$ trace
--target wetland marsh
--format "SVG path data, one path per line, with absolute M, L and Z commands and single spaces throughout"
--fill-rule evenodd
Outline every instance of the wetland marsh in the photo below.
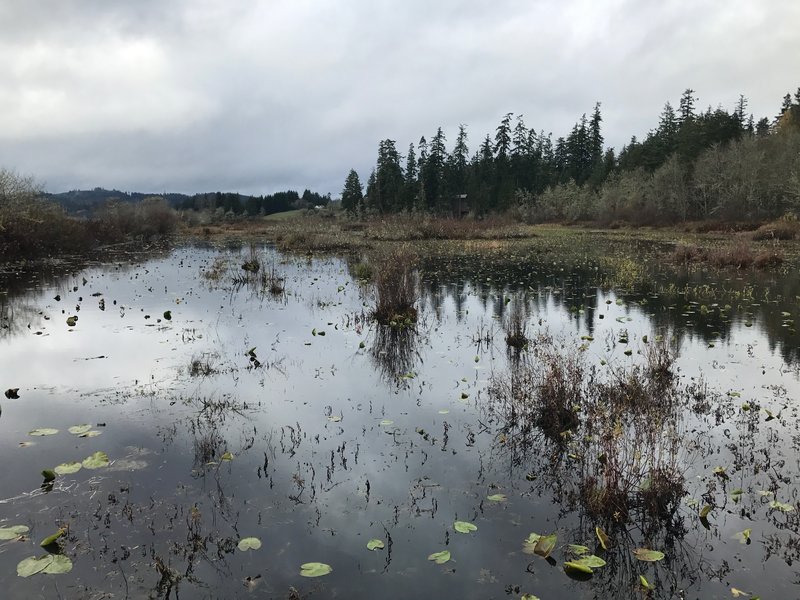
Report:
M 672 248 L 666 241 L 626 240 L 589 232 L 575 240 L 530 247 L 508 241 L 474 240 L 442 247 L 418 242 L 412 277 L 416 292 L 416 322 L 383 325 L 373 320 L 375 263 L 367 247 L 341 255 L 295 255 L 265 244 L 187 242 L 174 249 L 99 262 L 4 273 L 0 298 L 0 359 L 3 390 L 0 447 L 6 463 L 0 481 L 0 577 L 6 598 L 502 598 L 792 598 L 800 595 L 798 519 L 800 348 L 795 322 L 800 314 L 800 280 L 792 262 L 765 270 L 667 264 Z M 525 340 L 511 348 L 506 342 L 512 325 Z

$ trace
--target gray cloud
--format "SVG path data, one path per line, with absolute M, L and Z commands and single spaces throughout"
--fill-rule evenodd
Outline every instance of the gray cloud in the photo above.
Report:
M 524 114 L 527 125 L 562 135 L 597 101 L 602 101 L 606 142 L 619 147 L 633 134 L 641 136 L 654 126 L 665 100 L 675 103 L 685 87 L 696 89 L 701 105 L 732 107 L 741 92 L 747 96 L 754 116 L 775 116 L 784 93 L 797 87 L 796 57 L 800 55 L 800 5 L 792 2 L 749 0 L 682 2 L 559 0 L 472 2 L 441 0 L 436 2 L 364 0 L 342 3 L 305 0 L 230 2 L 219 0 L 139 0 L 129 3 L 51 0 L 0 5 L 0 165 L 36 175 L 52 190 L 100 186 L 153 191 L 233 190 L 261 193 L 289 187 L 338 192 L 351 166 L 367 177 L 380 138 L 392 137 L 401 149 L 442 126 L 452 141 L 459 123 L 467 123 L 473 150 L 507 111 Z

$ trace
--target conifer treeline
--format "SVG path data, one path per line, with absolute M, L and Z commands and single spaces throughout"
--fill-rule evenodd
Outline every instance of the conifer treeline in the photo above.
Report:
M 785 95 L 779 114 L 772 120 L 765 117 L 756 122 L 747 111 L 747 101 L 742 95 L 731 112 L 720 107 L 699 113 L 694 89 L 683 92 L 677 110 L 667 101 L 656 126 L 641 142 L 634 137 L 618 153 L 603 144 L 601 104 L 597 103 L 589 116 L 583 115 L 565 138 L 527 127 L 522 115 L 505 114 L 493 136 L 487 134 L 474 154 L 469 155 L 467 127 L 462 124 L 449 152 L 441 127 L 429 141 L 424 136 L 401 157 L 394 140 L 386 139 L 379 143 L 377 162 L 368 179 L 365 192 L 356 170 L 349 171 L 342 194 L 343 209 L 359 214 L 419 211 L 446 214 L 469 211 L 475 215 L 512 209 L 529 221 L 568 220 L 610 221 L 620 219 L 641 223 L 673 222 L 690 219 L 762 219 L 800 209 L 800 87 L 794 95 Z

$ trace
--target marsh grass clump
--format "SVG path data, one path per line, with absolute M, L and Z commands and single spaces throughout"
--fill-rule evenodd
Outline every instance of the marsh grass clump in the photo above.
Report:
M 740 240 L 732 246 L 712 250 L 708 252 L 706 260 L 715 267 L 733 267 L 739 269 L 746 268 L 752 265 L 755 257 L 752 248 L 745 242 Z
M 357 281 L 368 282 L 372 280 L 374 273 L 372 265 L 368 262 L 364 260 L 359 260 L 361 261 L 349 263 L 348 267 L 350 275 Z
M 210 282 L 218 283 L 226 274 L 230 268 L 230 261 L 226 256 L 220 255 L 215 258 L 213 263 L 206 269 L 202 270 L 202 277 Z
M 505 323 L 506 342 L 509 347 L 516 350 L 520 350 L 527 346 L 529 342 L 527 335 L 527 318 L 524 303 L 517 298 L 513 303 Z
M 262 262 L 261 257 L 254 244 L 250 244 L 249 249 L 249 255 L 240 268 L 247 273 L 256 274 L 262 269 Z
M 278 272 L 274 264 L 273 264 L 269 271 L 263 271 L 261 277 L 261 288 L 274 296 L 282 295 L 285 291 L 285 277 Z
M 414 269 L 416 260 L 416 256 L 404 247 L 390 252 L 377 260 L 373 281 L 375 293 L 375 308 L 372 315 L 380 324 L 400 328 L 412 327 L 417 322 L 418 312 L 416 306 L 418 295 L 417 277 Z
M 788 216 L 760 226 L 752 235 L 752 239 L 756 241 L 781 240 L 785 241 L 797 239 L 800 235 L 800 222 L 795 216 Z
M 587 372 L 582 353 L 564 352 L 549 335 L 540 334 L 531 345 L 533 352 L 517 361 L 508 376 L 493 377 L 489 389 L 490 397 L 504 404 L 504 411 L 509 417 L 509 433 L 518 426 L 527 431 L 530 425 L 540 428 L 547 438 L 562 441 L 564 434 L 579 424 L 578 411 L 586 392 Z
M 764 250 L 755 255 L 753 262 L 753 266 L 758 269 L 762 269 L 773 268 L 781 265 L 784 261 L 784 256 L 782 252 L 775 250 Z
M 685 493 L 685 479 L 680 458 L 682 449 L 680 427 L 681 409 L 695 406 L 693 387 L 679 388 L 674 371 L 675 355 L 668 341 L 654 343 L 642 352 L 643 363 L 602 369 L 586 366 L 583 352 L 569 343 L 557 343 L 548 335 L 540 335 L 532 341 L 530 354 L 514 363 L 507 374 L 492 377 L 489 388 L 493 419 L 499 422 L 503 445 L 516 456 L 528 454 L 540 462 L 539 471 L 557 481 L 556 486 L 566 502 L 579 504 L 591 518 L 626 523 L 634 514 L 654 518 L 667 518 L 675 514 Z
M 198 357 L 193 356 L 190 361 L 188 369 L 188 372 L 191 377 L 204 377 L 216 374 L 218 371 L 215 365 L 217 355 L 213 353 L 204 353 Z
M 645 367 L 649 379 L 654 382 L 669 383 L 674 376 L 674 365 L 676 358 L 676 352 L 670 347 L 670 343 L 662 336 L 658 336 L 655 340 L 646 344 L 643 354 L 645 358 Z
M 712 249 L 695 246 L 677 245 L 673 253 L 673 260 L 677 263 L 686 265 L 704 263 L 719 268 L 729 268 L 744 269 L 752 266 L 758 269 L 772 268 L 783 263 L 784 257 L 782 252 L 774 250 L 764 250 L 756 253 L 748 243 L 743 240 L 739 240 L 734 245 Z

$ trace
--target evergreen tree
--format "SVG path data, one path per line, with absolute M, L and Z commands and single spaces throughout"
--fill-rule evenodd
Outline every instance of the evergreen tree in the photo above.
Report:
M 361 205 L 363 196 L 362 189 L 358 174 L 355 170 L 351 169 L 346 179 L 341 199 L 343 209 L 352 214 L 358 212 Z
M 441 127 L 440 126 L 431 141 L 429 149 L 429 154 L 423 172 L 424 187 L 426 200 L 429 208 L 432 208 L 443 203 L 445 194 L 444 183 L 444 174 L 447 155 L 445 143 L 446 139 Z
M 399 210 L 402 206 L 401 197 L 404 180 L 402 169 L 400 165 L 400 157 L 396 149 L 394 140 L 387 139 L 380 142 L 376 171 L 376 195 L 374 207 L 380 213 Z
M 467 171 L 469 164 L 469 152 L 467 144 L 468 137 L 465 125 L 461 123 L 454 147 L 447 163 L 447 176 L 448 188 L 452 194 L 462 194 L 466 192 L 467 175 Z
M 510 153 L 512 141 L 511 122 L 513 113 L 507 113 L 496 130 L 494 150 L 496 158 L 499 162 L 504 162 L 507 160 Z
M 404 189 L 404 196 L 403 209 L 408 210 L 413 209 L 418 190 L 418 164 L 416 158 L 415 148 L 413 142 L 409 146 L 406 162 Z
M 680 100 L 679 109 L 680 123 L 684 124 L 693 119 L 695 115 L 694 110 L 696 99 L 694 96 L 694 90 L 687 88 L 684 92 Z

